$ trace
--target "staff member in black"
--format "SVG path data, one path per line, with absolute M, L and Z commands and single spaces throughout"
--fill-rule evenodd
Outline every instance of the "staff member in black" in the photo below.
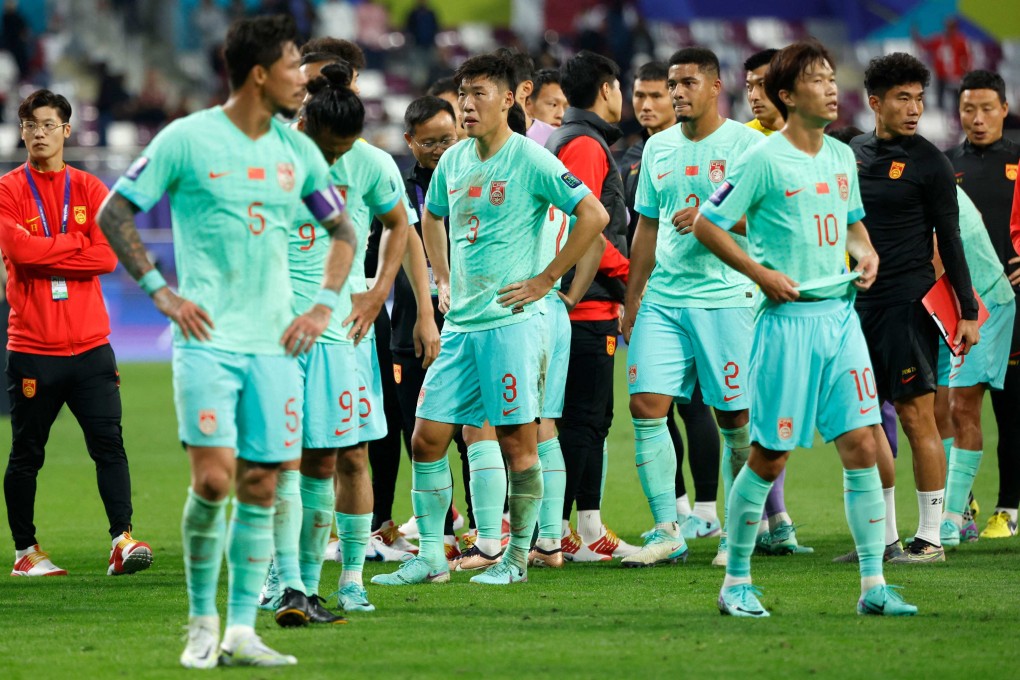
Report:
M 876 122 L 876 131 L 855 138 L 850 142 L 857 159 L 861 194 L 866 214 L 865 222 L 882 265 L 873 287 L 858 296 L 856 304 L 874 368 L 873 382 L 862 376 L 862 389 L 877 390 L 880 400 L 892 401 L 911 446 L 920 517 L 915 539 L 904 553 L 890 561 L 915 564 L 945 560 L 940 533 L 946 473 L 945 456 L 934 418 L 934 394 L 937 384 L 938 333 L 920 301 L 935 281 L 933 264 L 933 226 L 946 272 L 960 302 L 963 317 L 955 341 L 963 343 L 965 352 L 978 341 L 977 306 L 959 232 L 959 216 L 952 165 L 936 147 L 915 132 L 924 108 L 924 90 L 931 76 L 920 60 L 900 52 L 873 59 L 866 70 L 865 85 Z
M 1020 264 L 1010 239 L 1010 212 L 1020 159 L 1020 146 L 1003 136 L 1003 123 L 1009 109 L 1005 95 L 1005 82 L 999 74 L 978 69 L 965 75 L 960 87 L 959 112 L 962 127 L 966 137 L 962 143 L 945 152 L 954 168 L 957 183 L 973 201 L 981 213 L 992 243 L 1017 295 L 1017 305 L 1020 310 Z M 999 490 L 995 510 L 981 534 L 981 538 L 1006 538 L 1017 534 L 1017 507 L 1020 503 L 1020 399 L 1020 320 L 1014 324 L 1009 361 L 1003 391 L 991 391 L 991 399 L 999 433 L 998 446 Z

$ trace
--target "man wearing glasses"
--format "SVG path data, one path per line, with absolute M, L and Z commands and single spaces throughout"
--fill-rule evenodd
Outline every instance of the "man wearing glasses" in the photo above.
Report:
M 99 490 L 110 524 L 111 544 L 108 575 L 130 574 L 147 568 L 152 563 L 152 548 L 130 536 L 132 512 L 130 474 L 121 432 L 122 412 L 117 364 L 108 340 L 110 328 L 98 275 L 113 272 L 118 260 L 94 219 L 108 191 L 98 178 L 63 164 L 63 146 L 70 133 L 71 106 L 64 96 L 40 89 L 24 100 L 19 108 L 21 135 L 28 152 L 28 162 L 0 178 L 0 247 L 8 274 L 7 293 L 11 305 L 7 370 L 12 398 L 12 445 L 3 485 L 8 517 L 15 545 L 14 576 L 67 575 L 67 571 L 56 566 L 38 544 L 33 518 L 37 475 L 43 464 L 49 431 L 64 403 L 82 426 L 88 452 L 96 464 Z

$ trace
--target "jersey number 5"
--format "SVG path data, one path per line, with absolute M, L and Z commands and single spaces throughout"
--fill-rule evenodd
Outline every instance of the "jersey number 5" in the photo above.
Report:
M 261 202 L 254 202 L 249 205 L 248 212 L 249 216 L 258 223 L 257 226 L 254 222 L 250 222 L 248 226 L 252 234 L 257 236 L 262 234 L 265 231 L 266 223 L 264 216 L 256 209 L 265 205 Z

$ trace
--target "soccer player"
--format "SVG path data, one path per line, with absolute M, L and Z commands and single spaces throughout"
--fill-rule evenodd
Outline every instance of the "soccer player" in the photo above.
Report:
M 180 438 L 189 454 L 192 476 L 182 527 L 190 611 L 188 643 L 179 661 L 188 668 L 211 668 L 217 665 L 277 666 L 297 663 L 295 658 L 267 648 L 254 631 L 258 593 L 273 553 L 274 500 L 279 464 L 297 457 L 301 440 L 301 389 L 296 356 L 308 350 L 325 330 L 351 264 L 355 239 L 321 152 L 309 138 L 274 119 L 279 112 L 294 115 L 305 91 L 293 19 L 282 16 L 264 16 L 235 22 L 227 34 L 224 51 L 232 91 L 227 103 L 180 119 L 162 130 L 115 185 L 97 219 L 117 256 L 160 311 L 174 322 L 174 385 Z M 301 199 L 332 236 L 321 288 L 311 309 L 294 319 L 287 263 L 288 236 Z M 170 193 L 181 295 L 171 289 L 148 260 L 134 223 L 134 211 L 150 209 L 166 191 Z M 229 573 L 227 626 L 218 655 L 219 624 L 216 606 L 218 575 L 225 551 Z M 226 498 L 236 477 L 235 511 L 228 531 L 225 519 Z
M 533 80 L 534 88 L 531 94 L 527 98 L 525 104 L 526 111 L 531 118 L 555 127 L 562 125 L 562 120 L 568 104 L 560 83 L 560 72 L 556 69 L 541 69 L 536 72 Z
M 989 317 L 982 327 L 981 340 L 966 356 L 953 356 L 946 345 L 940 345 L 939 364 L 939 396 L 945 398 L 936 400 L 936 417 L 941 420 L 947 404 L 952 428 L 953 441 L 950 450 L 944 511 L 941 526 L 941 542 L 944 547 L 955 547 L 962 541 L 977 541 L 977 529 L 972 520 L 965 522 L 968 499 L 983 453 L 983 436 L 981 426 L 981 410 L 986 390 L 1001 391 L 1006 376 L 1016 311 L 1014 294 L 978 209 L 962 188 L 957 187 L 960 212 L 960 233 L 976 290 L 988 309 Z
M 108 517 L 111 540 L 108 575 L 129 574 L 148 568 L 153 560 L 150 545 L 131 538 L 131 480 L 121 432 L 120 383 L 114 353 L 108 341 L 109 321 L 98 276 L 116 268 L 116 258 L 95 221 L 96 214 L 108 191 L 97 177 L 64 164 L 64 143 L 71 133 L 71 107 L 65 97 L 44 89 L 33 92 L 19 105 L 18 114 L 28 162 L 0 178 L 0 242 L 7 274 L 6 289 L 11 306 L 6 370 L 10 387 L 12 443 L 4 483 L 7 517 L 14 541 L 15 561 L 11 576 L 47 576 L 66 575 L 39 546 L 35 534 L 34 515 L 38 472 L 43 466 L 50 429 L 65 402 L 83 430 L 89 454 L 95 462 L 98 487 Z
M 1014 294 L 1020 293 L 1020 270 L 1009 234 L 1009 219 L 1020 156 L 1020 145 L 1003 136 L 1003 123 L 1009 111 L 1003 77 L 990 71 L 978 70 L 965 75 L 960 86 L 959 105 L 960 122 L 967 139 L 945 153 L 954 167 L 957 185 L 966 192 L 980 212 L 1000 262 L 1014 288 Z M 1016 416 L 1020 409 L 1020 324 L 1014 319 L 1008 369 L 1002 390 L 991 391 L 991 399 L 999 434 L 997 452 L 999 476 L 999 490 L 995 510 L 981 534 L 982 538 L 1006 538 L 1016 534 L 1017 508 L 1020 503 L 1020 458 L 1016 454 L 1020 444 L 1020 420 Z M 1015 303 L 1020 306 L 1020 295 L 1015 295 Z
M 540 312 L 535 305 L 591 245 L 609 218 L 590 192 L 554 158 L 527 139 L 513 134 L 507 124 L 507 112 L 514 103 L 512 65 L 492 54 L 468 58 L 456 72 L 463 117 L 470 139 L 449 149 L 439 161 L 427 194 L 423 231 L 425 247 L 437 279 L 441 309 L 447 309 L 440 356 L 429 369 L 421 392 L 412 447 L 414 456 L 412 502 L 421 537 L 419 555 L 403 564 L 397 572 L 373 577 L 373 583 L 389 585 L 448 581 L 449 571 L 442 547 L 442 519 L 451 500 L 451 480 L 446 451 L 459 422 L 479 427 L 486 420 L 495 427 L 509 470 L 510 539 L 502 560 L 470 580 L 484 584 L 507 584 L 526 580 L 528 553 L 542 495 L 542 470 L 538 462 L 536 418 L 539 412 Z M 545 228 L 550 203 L 578 219 L 558 255 L 539 276 L 532 277 L 541 230 Z M 447 269 L 445 215 L 450 217 L 449 231 L 451 268 Z
M 497 51 L 502 58 L 507 60 L 513 65 L 515 86 L 515 101 L 520 107 L 520 112 L 524 114 L 525 135 L 539 144 L 544 145 L 550 135 L 557 127 L 533 117 L 528 110 L 527 102 L 535 90 L 534 75 L 534 62 L 528 54 L 507 48 L 501 48 Z
M 550 137 L 545 147 L 554 153 L 573 174 L 590 188 L 611 217 L 603 233 L 607 241 L 595 281 L 571 312 L 571 346 L 563 411 L 559 424 L 559 439 L 567 470 L 563 517 L 565 526 L 562 547 L 565 559 L 576 561 L 602 561 L 631 554 L 637 550 L 606 527 L 599 510 L 608 462 L 607 436 L 612 422 L 614 368 L 620 309 L 629 266 L 626 256 L 627 212 L 619 169 L 609 147 L 623 134 L 617 125 L 623 108 L 618 66 L 607 58 L 584 50 L 564 64 L 561 74 L 563 88 L 570 104 L 561 126 Z M 567 521 L 576 499 L 579 529 L 574 533 Z M 563 282 L 569 289 L 573 272 Z
M 408 224 L 399 170 L 391 156 L 360 138 L 360 124 L 356 135 L 345 140 L 350 144 L 330 168 L 330 178 L 343 195 L 359 244 L 347 283 L 350 305 L 344 299 L 342 312 L 346 313 L 342 323 L 355 347 L 359 383 L 358 391 L 346 405 L 348 419 L 335 426 L 335 436 L 351 435 L 357 442 L 341 445 L 336 459 L 337 484 L 336 519 L 343 565 L 338 590 L 338 605 L 346 611 L 374 611 L 374 606 L 368 601 L 362 578 L 363 567 L 371 534 L 373 499 L 368 460 L 368 444 L 386 435 L 380 368 L 374 340 L 374 324 L 389 293 L 405 252 Z M 320 41 L 303 46 L 302 70 L 309 79 L 316 78 L 328 62 L 318 55 L 333 54 L 333 60 L 340 58 L 347 41 L 334 41 L 333 47 Z M 372 215 L 377 215 L 384 228 L 379 247 L 379 264 L 374 284 L 368 287 L 364 272 L 365 254 Z
M 456 128 L 459 140 L 467 139 L 468 135 L 463 123 L 463 113 L 460 108 L 458 96 L 458 90 L 453 77 L 446 77 L 438 80 L 429 87 L 427 94 L 431 96 L 435 96 L 446 101 L 451 104 L 457 117 L 457 121 Z
M 884 267 L 874 286 L 858 295 L 856 306 L 868 345 L 879 398 L 893 403 L 912 450 L 920 521 L 915 539 L 904 553 L 890 562 L 914 564 L 945 560 L 939 536 L 943 505 L 946 468 L 944 454 L 934 417 L 934 395 L 937 380 L 938 332 L 920 301 L 935 281 L 932 262 L 934 229 L 938 237 L 938 248 L 948 277 L 961 303 L 962 319 L 955 342 L 963 342 L 964 353 L 978 341 L 977 306 L 959 232 L 959 216 L 952 165 L 936 147 L 915 132 L 924 108 L 924 90 L 929 80 L 928 70 L 915 58 L 902 52 L 873 59 L 865 72 L 865 85 L 876 122 L 875 132 L 852 139 L 863 203 L 869 217 L 868 230 Z
M 834 440 L 844 469 L 844 501 L 848 522 L 860 555 L 861 593 L 856 612 L 875 615 L 913 615 L 917 611 L 885 583 L 882 571 L 884 509 L 872 426 L 880 422 L 871 365 L 852 300 L 854 288 L 867 289 L 874 281 L 879 262 L 861 220 L 864 215 L 857 183 L 853 153 L 844 145 L 823 135 L 824 127 L 837 118 L 837 89 L 831 57 L 818 42 L 798 42 L 778 52 L 765 79 L 766 92 L 786 120 L 784 129 L 750 150 L 710 200 L 702 204 L 694 228 L 695 236 L 722 260 L 758 284 L 767 300 L 755 325 L 748 388 L 752 390 L 751 453 L 728 495 L 729 557 L 718 604 L 721 613 L 742 617 L 764 617 L 770 615 L 757 598 L 761 592 L 751 584 L 750 561 L 757 527 L 771 482 L 780 474 L 794 446 L 811 447 L 816 426 L 826 441 Z M 746 253 L 723 229 L 733 229 L 745 215 L 751 254 Z M 853 273 L 846 274 L 845 252 L 859 262 Z
M 747 378 L 754 299 L 752 282 L 722 263 L 689 233 L 699 206 L 724 182 L 726 174 L 745 153 L 762 139 L 758 133 L 718 114 L 718 98 L 722 90 L 718 58 L 709 49 L 695 47 L 678 50 L 670 57 L 667 83 L 680 124 L 650 138 L 644 150 L 635 207 L 640 214 L 633 245 L 631 278 L 628 284 L 623 329 L 630 346 L 628 357 L 630 408 L 635 430 L 635 454 L 638 473 L 656 524 L 640 552 L 623 560 L 623 566 L 638 567 L 686 560 L 688 548 L 679 527 L 674 492 L 677 459 L 665 424 L 672 400 L 689 401 L 696 381 L 700 384 L 705 403 L 713 407 L 730 456 L 745 461 L 750 443 L 747 409 L 751 399 Z M 701 520 L 696 535 L 719 534 L 720 524 L 712 506 L 710 517 Z M 669 228 L 659 230 L 664 217 Z
M 769 63 L 778 50 L 771 48 L 757 52 L 744 61 L 746 89 L 746 96 L 754 118 L 745 125 L 768 136 L 781 129 L 785 123 L 783 117 L 769 99 L 764 90 L 764 79 L 769 67 Z
M 687 404 L 680 405 L 673 403 L 666 417 L 667 426 L 677 457 L 675 492 L 678 521 L 684 538 L 696 538 L 699 527 L 718 517 L 715 507 L 719 477 L 719 431 L 709 408 L 705 405 L 700 388 L 696 385 Z M 642 139 L 629 148 L 620 160 L 627 204 L 631 217 L 628 229 L 628 243 L 631 248 L 639 216 L 635 204 L 643 151 L 648 138 L 675 125 L 677 120 L 667 83 L 669 66 L 662 62 L 650 62 L 638 68 L 633 87 L 632 106 L 643 129 Z M 695 487 L 695 508 L 692 509 L 686 489 L 683 473 L 684 444 L 672 414 L 675 409 L 683 421 L 690 448 L 690 465 Z M 711 530 L 701 531 L 702 535 L 713 535 Z

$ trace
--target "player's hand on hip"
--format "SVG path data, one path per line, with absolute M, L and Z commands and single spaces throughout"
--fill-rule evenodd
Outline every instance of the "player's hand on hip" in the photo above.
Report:
M 552 285 L 540 277 L 534 277 L 510 284 L 498 290 L 500 296 L 497 301 L 504 307 L 512 307 L 515 314 L 523 310 L 525 305 L 541 299 L 551 290 Z
M 327 307 L 316 304 L 308 311 L 294 319 L 285 331 L 280 341 L 290 355 L 297 356 L 308 351 L 327 328 L 331 315 L 331 310 Z
M 859 278 L 854 281 L 854 285 L 861 291 L 866 291 L 872 286 L 877 276 L 879 259 L 876 253 L 874 251 L 860 259 L 854 271 L 860 273 Z
M 672 218 L 672 222 L 677 232 L 683 235 L 693 232 L 693 225 L 698 213 L 698 209 L 692 206 L 681 209 L 674 214 Z
M 1016 267 L 1008 276 L 1010 284 L 1014 287 L 1020 285 L 1020 267 Z M 1008 264 L 1013 265 L 1020 265 L 1020 257 L 1015 257 L 1008 260 Z
M 431 309 L 428 316 L 419 316 L 413 328 L 413 338 L 416 356 L 423 359 L 422 364 L 423 368 L 428 368 L 436 359 L 440 350 L 440 333 L 434 319 L 431 315 Z
M 796 287 L 797 283 L 781 272 L 763 267 L 755 278 L 762 291 L 770 300 L 780 303 L 794 301 L 799 298 L 799 293 Z
M 352 313 L 341 323 L 345 328 L 350 325 L 347 337 L 353 340 L 357 346 L 374 324 L 385 301 L 385 297 L 378 295 L 372 291 L 365 292 L 352 294 Z
M 154 303 L 158 310 L 172 321 L 178 325 L 185 339 L 193 338 L 200 341 L 208 341 L 211 337 L 210 330 L 214 329 L 214 324 L 206 311 L 191 301 L 181 297 L 168 287 L 164 286 L 155 292 L 152 297 Z
M 444 315 L 450 310 L 451 302 L 451 297 L 449 283 L 445 281 L 437 282 L 438 294 L 438 307 L 440 312 Z
M 979 323 L 975 320 L 961 320 L 957 327 L 956 336 L 954 339 L 954 346 L 960 346 L 960 354 L 967 354 L 971 347 L 979 343 L 980 339 Z

